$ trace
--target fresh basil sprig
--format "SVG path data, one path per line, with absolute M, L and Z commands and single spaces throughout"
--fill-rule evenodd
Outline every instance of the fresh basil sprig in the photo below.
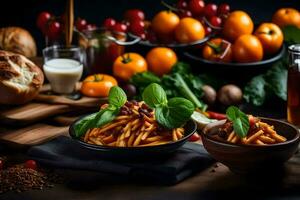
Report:
M 241 138 L 242 138 L 246 137 L 249 130 L 250 125 L 249 124 L 249 119 L 247 115 L 235 106 L 229 106 L 226 111 L 227 119 L 233 122 L 233 128 L 235 133 Z
M 155 116 L 158 123 L 165 127 L 170 129 L 179 127 L 189 120 L 195 108 L 193 103 L 187 99 L 178 97 L 172 98 L 168 100 L 165 92 L 163 88 L 159 85 L 155 83 L 153 83 L 146 87 L 142 94 L 143 100 L 146 104 L 155 110 Z
M 119 112 L 121 107 L 126 103 L 127 99 L 125 92 L 119 87 L 115 86 L 111 88 L 109 92 L 108 99 L 109 104 L 107 108 L 101 110 L 97 113 L 95 113 L 86 117 L 80 121 L 80 122 L 75 125 L 75 133 L 76 137 L 80 137 L 85 134 L 88 129 L 100 127 L 110 122 L 117 116 Z

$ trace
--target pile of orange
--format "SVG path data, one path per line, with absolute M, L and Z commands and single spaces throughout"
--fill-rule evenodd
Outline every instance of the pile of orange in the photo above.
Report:
M 271 22 L 267 22 L 260 24 L 254 31 L 254 24 L 250 16 L 245 11 L 235 11 L 230 13 L 224 22 L 220 37 L 212 39 L 202 48 L 202 55 L 205 59 L 214 61 L 225 62 L 235 62 L 244 63 L 260 61 L 266 56 L 271 56 L 279 51 L 283 43 L 284 37 L 281 28 L 288 25 L 292 25 L 300 27 L 300 14 L 297 10 L 290 8 L 282 8 L 275 13 Z

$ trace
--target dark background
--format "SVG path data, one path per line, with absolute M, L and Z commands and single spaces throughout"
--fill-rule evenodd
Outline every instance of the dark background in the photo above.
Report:
M 19 26 L 28 29 L 32 34 L 36 40 L 40 54 L 41 50 L 44 46 L 43 36 L 36 26 L 36 19 L 39 12 L 46 10 L 58 16 L 64 13 L 66 1 L 64 0 L 28 0 L 20 1 L 10 0 L 5 2 L 5 6 L 1 5 L 0 20 L 0 27 L 11 26 Z M 152 17 L 154 13 L 165 8 L 160 4 L 160 0 L 75 0 L 75 15 L 86 19 L 90 22 L 100 25 L 105 17 L 111 16 L 117 19 L 121 20 L 122 14 L 126 9 L 133 8 L 139 8 L 145 10 L 147 17 Z M 270 21 L 273 13 L 280 7 L 292 7 L 300 9 L 300 1 L 296 0 L 225 0 L 214 0 L 209 2 L 220 3 L 225 2 L 230 4 L 233 10 L 241 9 L 249 13 L 253 20 L 257 23 L 261 21 Z M 176 0 L 169 0 L 166 2 L 176 2 Z

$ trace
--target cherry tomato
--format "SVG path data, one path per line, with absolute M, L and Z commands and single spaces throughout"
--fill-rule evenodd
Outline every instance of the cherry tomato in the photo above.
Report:
M 128 26 L 130 32 L 136 35 L 141 34 L 145 32 L 145 25 L 144 21 L 140 21 L 137 20 L 130 22 L 129 28 Z
M 37 169 L 37 165 L 36 161 L 32 160 L 27 160 L 25 163 L 25 167 L 31 169 L 36 170 Z
M 50 20 L 52 16 L 49 12 L 43 11 L 45 12 L 41 12 L 38 16 L 37 21 L 37 26 L 45 35 L 46 31 L 46 30 L 48 23 Z
M 172 70 L 172 68 L 177 61 L 177 56 L 175 52 L 172 49 L 164 47 L 157 47 L 152 49 L 147 53 L 146 58 L 149 68 L 150 71 L 159 76 L 161 76 L 168 73 Z
M 198 133 L 194 133 L 189 139 L 190 142 L 195 142 L 201 139 L 200 135 Z
M 180 22 L 176 28 L 175 31 L 175 37 L 178 42 L 183 43 L 188 43 L 203 39 L 205 36 L 205 32 L 203 27 L 201 23 L 197 20 L 193 18 L 188 17 L 180 20 Z
M 191 17 L 192 17 L 192 12 L 188 10 L 180 10 L 178 13 L 178 15 L 180 18 Z
M 122 80 L 127 81 L 136 73 L 147 71 L 147 67 L 148 68 L 146 60 L 140 55 L 136 53 L 126 53 L 121 56 L 120 56 L 114 61 L 113 66 L 113 72 L 114 76 L 119 78 Z
M 262 60 L 263 56 L 263 47 L 261 43 L 257 37 L 253 35 L 247 34 L 240 36 L 235 42 L 233 46 L 233 56 L 235 61 L 238 62 L 244 63 L 251 62 L 256 62 Z
M 4 167 L 4 163 L 3 160 L 0 159 L 0 169 L 1 171 Z
M 202 54 L 203 58 L 209 60 L 213 61 L 230 62 L 232 61 L 232 50 L 231 43 L 223 39 L 219 38 L 215 38 L 206 43 L 202 50 Z
M 251 128 L 253 125 L 255 125 L 255 124 L 257 120 L 254 116 L 250 115 L 248 116 L 249 120 L 249 124 Z
M 48 36 L 50 40 L 55 40 L 59 38 L 61 33 L 61 24 L 57 21 L 51 21 L 48 26 L 47 32 L 47 36 Z
M 190 0 L 188 5 L 189 9 L 192 13 L 193 15 L 198 16 L 203 14 L 205 6 L 205 4 L 203 0 Z
M 288 25 L 293 25 L 299 28 L 300 28 L 300 12 L 297 10 L 293 8 L 282 8 L 278 10 L 277 10 L 273 16 L 272 18 L 272 22 L 276 24 L 281 28 Z
M 217 14 L 217 10 L 218 8 L 216 4 L 209 3 L 211 4 L 207 4 L 204 9 L 204 13 L 205 17 L 209 18 L 208 19 L 216 15 Z
M 84 19 L 78 18 L 75 23 L 75 25 L 78 31 L 80 31 L 85 30 L 87 25 L 87 21 Z
M 214 16 L 210 18 L 210 24 L 215 27 L 221 27 L 222 23 L 222 19 L 220 17 Z
M 212 30 L 212 28 L 208 26 L 205 26 L 204 29 L 205 30 L 205 34 L 206 36 L 210 34 L 211 34 Z
M 85 96 L 94 97 L 107 97 L 109 93 L 110 88 L 114 86 L 118 85 L 118 84 L 115 78 L 109 75 L 103 74 L 96 74 L 86 77 L 82 83 L 81 89 L 81 93 L 85 95 Z
M 177 8 L 180 9 L 187 9 L 188 5 L 187 1 L 185 0 L 179 0 L 176 5 Z
M 124 18 L 125 20 L 130 22 L 138 20 L 139 21 L 143 21 L 145 19 L 145 15 L 143 11 L 139 9 L 129 9 L 131 10 L 127 10 L 124 14 Z
M 223 3 L 219 5 L 217 11 L 217 13 L 219 16 L 228 14 L 230 11 L 230 6 L 228 4 L 224 3 Z
M 173 32 L 179 23 L 180 20 L 178 16 L 174 13 L 170 11 L 161 11 L 154 16 L 152 20 L 151 26 L 154 32 L 158 34 L 158 36 L 165 35 L 167 35 L 168 36 L 173 34 Z
M 112 29 L 117 32 L 126 32 L 127 30 L 127 26 L 125 24 L 121 23 L 116 23 L 113 27 Z
M 254 34 L 259 39 L 263 46 L 264 53 L 270 55 L 276 53 L 281 47 L 283 43 L 283 34 L 280 28 L 276 24 L 270 23 L 263 23 L 257 28 Z
M 116 22 L 116 20 L 112 18 L 106 18 L 103 23 L 103 26 L 109 30 L 110 30 L 115 26 Z
M 252 20 L 250 17 L 246 12 L 242 11 L 235 11 L 231 13 L 230 13 L 228 17 L 224 22 L 223 27 L 223 34 L 225 37 L 227 39 L 231 41 L 235 41 L 238 37 L 244 34 L 251 34 L 253 30 L 254 25 Z

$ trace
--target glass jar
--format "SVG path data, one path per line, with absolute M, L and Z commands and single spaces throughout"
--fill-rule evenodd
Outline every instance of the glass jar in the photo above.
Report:
M 96 28 L 96 29 L 79 32 L 78 42 L 81 47 L 85 50 L 85 59 L 84 64 L 86 67 L 88 74 L 103 73 L 108 74 L 112 74 L 112 69 L 113 63 L 116 58 L 124 53 L 124 49 L 126 45 L 132 45 L 140 41 L 136 39 L 132 41 L 126 41 L 128 38 L 126 34 L 121 32 L 110 31 L 105 28 Z
M 300 44 L 295 44 L 290 46 L 289 46 L 288 50 L 289 54 L 289 67 L 288 71 L 287 98 L 287 118 L 288 122 L 289 122 L 299 127 L 300 127 Z

